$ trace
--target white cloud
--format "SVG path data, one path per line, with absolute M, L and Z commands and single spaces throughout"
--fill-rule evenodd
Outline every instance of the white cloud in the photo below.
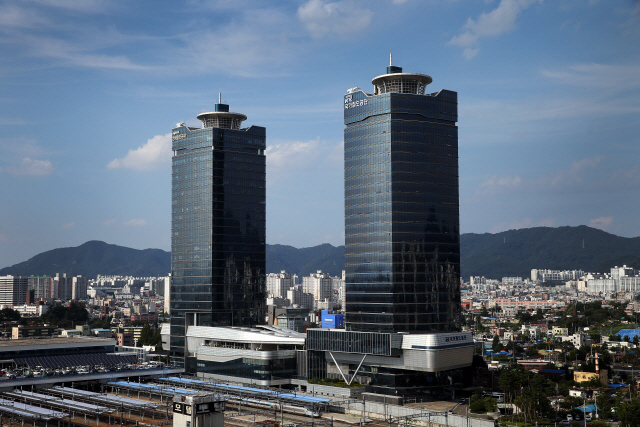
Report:
M 17 165 L 11 165 L 0 169 L 0 171 L 4 171 L 12 175 L 21 176 L 46 176 L 52 174 L 54 169 L 52 163 L 48 160 L 39 160 L 26 157 Z
M 593 189 L 595 186 L 586 179 L 597 180 L 601 177 L 593 176 L 592 171 L 596 170 L 605 160 L 607 156 L 597 155 L 592 157 L 580 159 L 573 161 L 570 166 L 566 169 L 531 178 L 524 178 L 518 175 L 495 175 L 487 177 L 476 189 L 476 196 L 484 196 L 502 193 L 507 193 L 515 191 L 527 191 L 531 192 L 556 190 L 557 191 L 563 191 L 568 189 L 585 188 Z
M 542 70 L 538 72 L 543 79 L 538 85 L 552 88 L 553 94 L 547 92 L 521 98 L 516 101 L 504 101 L 496 99 L 484 99 L 472 100 L 460 104 L 460 121 L 466 123 L 473 142 L 502 143 L 512 144 L 516 141 L 523 142 L 546 139 L 551 136 L 566 134 L 570 127 L 565 120 L 590 120 L 592 126 L 598 126 L 599 121 L 624 115 L 640 115 L 640 64 L 575 64 L 552 70 Z M 629 117 L 630 124 L 636 117 Z
M 123 223 L 125 226 L 142 227 L 146 226 L 148 224 L 147 223 L 146 219 L 132 219 Z
M 321 174 L 323 169 L 343 168 L 343 142 L 333 145 L 320 141 L 320 139 L 306 141 L 284 141 L 269 145 L 265 151 L 267 162 L 267 185 L 269 186 L 276 182 L 291 178 L 296 175 L 307 175 L 311 173 L 316 173 Z
M 61 8 L 76 12 L 89 13 L 98 13 L 105 12 L 110 3 L 110 2 L 102 0 L 34 0 L 34 2 L 40 5 Z
M 492 194 L 497 192 L 514 190 L 522 184 L 522 178 L 517 175 L 501 175 L 503 176 L 494 175 L 486 178 L 478 187 L 477 193 L 484 195 Z
M 343 36 L 359 32 L 368 27 L 371 22 L 373 12 L 368 9 L 364 9 L 360 7 L 353 1 L 346 0 L 331 2 L 324 0 L 310 0 L 298 8 L 297 15 L 299 21 L 303 23 L 305 27 L 312 37 L 317 38 L 334 35 Z
M 463 31 L 458 35 L 453 37 L 447 44 L 463 48 L 463 55 L 466 59 L 470 59 L 476 56 L 479 51 L 478 45 L 479 39 L 486 37 L 495 37 L 513 30 L 516 26 L 516 21 L 519 14 L 525 9 L 538 0 L 501 0 L 499 5 L 493 10 L 487 13 L 483 13 L 475 19 L 469 18 L 463 27 Z
M 103 221 L 103 225 L 105 226 L 109 226 L 115 223 L 117 221 L 114 219 L 111 219 Z
M 539 188 L 550 188 L 565 187 L 571 185 L 582 184 L 585 176 L 584 172 L 596 169 L 607 157 L 603 155 L 597 155 L 590 158 L 585 158 L 574 161 L 568 169 L 560 171 L 540 177 L 534 185 Z
M 35 9 L 22 7 L 17 3 L 5 3 L 0 8 L 0 24 L 3 29 L 18 28 L 39 28 L 50 25 L 52 23 L 45 16 Z
M 130 150 L 124 158 L 115 159 L 108 163 L 107 168 L 112 169 L 125 168 L 123 169 L 146 170 L 154 170 L 170 165 L 172 153 L 171 146 L 171 134 L 157 135 L 150 139 L 143 145 L 134 150 Z
M 54 172 L 54 167 L 49 159 L 37 159 L 51 154 L 38 145 L 36 140 L 24 138 L 9 138 L 5 139 L 0 139 L 0 159 L 5 165 L 0 168 L 0 172 L 4 172 L 16 176 L 46 176 Z
M 50 153 L 41 147 L 36 140 L 25 138 L 4 138 L 0 140 L 0 151 L 2 151 L 2 157 L 16 157 L 20 158 L 27 157 L 32 157 L 48 155 Z
M 319 139 L 304 142 L 300 141 L 286 142 L 277 143 L 267 146 L 265 151 L 267 167 L 267 183 L 269 185 L 282 180 L 288 178 L 298 172 L 311 166 L 315 160 L 320 158 L 321 143 Z
M 104 47 L 95 45 L 88 40 L 83 43 L 78 41 L 70 42 L 58 39 L 39 37 L 30 37 L 28 36 L 23 39 L 29 46 L 29 53 L 34 56 L 41 58 L 50 58 L 55 60 L 64 65 L 69 65 L 110 70 L 121 69 L 119 70 L 150 71 L 153 67 L 134 63 L 127 57 L 123 55 L 116 56 L 90 53 L 90 51 Z M 102 32 L 102 36 L 109 37 L 108 33 Z
M 601 93 L 603 90 L 616 92 L 627 91 L 640 87 L 640 64 L 610 64 L 588 63 L 573 64 L 561 70 L 552 70 L 544 69 L 540 71 L 543 76 L 557 83 L 568 85 L 592 88 L 597 87 Z
M 465 58 L 465 59 L 469 60 L 476 56 L 478 54 L 479 50 L 478 48 L 474 48 L 466 47 L 463 51 L 463 55 Z
M 282 7 L 268 6 L 255 2 L 199 2 L 188 5 L 199 12 L 188 19 L 180 29 L 163 36 L 140 33 L 122 33 L 114 26 L 97 25 L 88 19 L 79 19 L 80 13 L 103 13 L 113 3 L 52 0 L 40 0 L 51 7 L 25 2 L 0 6 L 0 31 L 6 44 L 16 47 L 15 59 L 25 56 L 35 58 L 38 66 L 77 67 L 177 75 L 211 73 L 229 74 L 244 76 L 264 76 L 270 74 L 282 74 L 282 64 L 297 57 L 298 46 L 288 40 L 293 37 L 299 42 L 301 29 L 292 16 L 293 12 Z M 16 66 L 24 66 L 24 61 L 16 61 Z
M 255 23 L 251 20 L 245 23 L 238 28 L 237 24 L 214 31 L 196 32 L 183 36 L 183 45 L 174 53 L 175 64 L 182 64 L 174 68 L 184 73 L 209 73 L 214 72 L 237 75 L 245 77 L 259 76 L 263 77 L 274 70 L 282 71 L 277 67 L 295 54 L 295 50 L 289 43 L 284 29 L 288 24 L 284 18 L 278 25 L 267 25 L 263 23 Z
M 75 222 L 70 222 L 72 223 L 63 224 L 62 227 L 64 229 L 69 229 L 73 228 L 76 224 Z
M 594 219 L 591 220 L 589 226 L 595 228 L 597 228 L 603 230 L 607 230 L 613 223 L 613 219 L 612 215 L 607 217 L 602 217 Z

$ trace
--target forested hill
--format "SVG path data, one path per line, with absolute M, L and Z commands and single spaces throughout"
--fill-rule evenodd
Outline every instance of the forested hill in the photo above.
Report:
M 566 227 L 539 227 L 509 231 L 493 234 L 476 234 L 470 233 L 461 235 L 461 273 L 465 281 L 469 281 L 469 277 L 478 275 L 493 279 L 500 279 L 506 276 L 530 277 L 531 269 L 547 269 L 570 270 L 579 269 L 591 272 L 608 272 L 612 266 L 626 264 L 640 269 L 640 237 L 628 238 L 617 236 L 588 226 Z
M 640 237 L 626 238 L 585 226 L 567 227 L 540 227 L 507 231 L 494 234 L 462 234 L 461 239 L 461 269 L 463 280 L 468 281 L 470 276 L 483 276 L 494 279 L 500 279 L 505 276 L 529 277 L 532 268 L 568 270 L 579 269 L 592 272 L 608 272 L 612 266 L 625 264 L 640 269 Z M 53 275 L 58 272 L 94 278 L 99 275 L 166 276 L 170 270 L 170 253 L 159 249 L 138 250 L 96 241 L 91 241 L 77 247 L 56 249 L 41 253 L 26 261 L 0 270 L 0 275 Z M 300 248 L 283 245 L 266 245 L 267 273 L 286 271 L 302 277 L 318 270 L 339 276 L 345 265 L 345 247 L 323 244 L 314 247 Z
M 77 247 L 61 248 L 50 250 L 39 254 L 28 260 L 0 270 L 0 275 L 49 276 L 59 273 L 67 273 L 67 275 L 82 275 L 89 278 L 94 278 L 98 275 L 123 275 L 143 277 L 154 276 L 165 276 L 170 272 L 171 262 L 170 252 L 157 249 L 139 250 L 110 244 L 100 241 L 89 241 Z M 282 270 L 303 276 L 319 270 L 339 276 L 344 268 L 344 246 L 335 247 L 329 244 L 324 244 L 318 246 L 300 249 L 283 245 L 267 245 L 266 251 L 267 265 L 267 272 L 278 272 Z
M 79 246 L 54 249 L 39 254 L 28 260 L 0 270 L 0 275 L 49 276 L 59 273 L 65 273 L 72 276 L 79 275 L 94 279 L 98 274 L 105 275 L 123 275 L 143 277 L 156 276 L 166 276 L 170 270 L 170 253 L 159 249 L 151 249 L 139 250 L 106 243 L 101 241 L 89 241 Z

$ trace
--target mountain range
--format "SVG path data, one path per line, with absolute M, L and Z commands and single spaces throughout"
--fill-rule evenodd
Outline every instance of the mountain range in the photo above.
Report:
M 608 272 L 611 267 L 624 264 L 640 269 L 640 237 L 626 238 L 585 226 L 567 227 L 539 227 L 507 231 L 493 234 L 487 233 L 482 234 L 468 233 L 461 235 L 461 275 L 466 280 L 471 276 L 483 276 L 494 279 L 500 279 L 505 276 L 529 277 L 532 269 L 582 270 L 592 272 Z M 28 260 L 0 270 L 0 275 L 53 275 L 58 272 L 94 278 L 99 275 L 164 276 L 170 271 L 170 253 L 159 249 L 138 250 L 97 241 L 89 241 L 77 247 L 55 249 L 41 253 Z M 339 276 L 345 265 L 345 247 L 326 244 L 300 249 L 291 246 L 275 244 L 266 246 L 267 273 L 284 270 L 302 277 L 318 270 Z

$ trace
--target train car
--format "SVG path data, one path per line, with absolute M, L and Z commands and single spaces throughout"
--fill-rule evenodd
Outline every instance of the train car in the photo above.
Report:
M 322 416 L 321 412 L 313 408 L 309 408 L 304 406 L 297 406 L 284 404 L 256 399 L 248 398 L 242 398 L 238 396 L 229 396 L 229 401 L 236 402 L 240 405 L 244 405 L 252 407 L 265 408 L 295 414 L 309 416 L 315 418 Z

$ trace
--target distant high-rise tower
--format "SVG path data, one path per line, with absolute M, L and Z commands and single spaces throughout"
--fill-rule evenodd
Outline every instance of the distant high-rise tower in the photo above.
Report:
M 346 328 L 353 331 L 422 333 L 459 330 L 460 291 L 459 286 L 460 269 L 458 163 L 457 92 L 445 90 L 425 95 L 426 86 L 433 81 L 429 74 L 403 73 L 402 68 L 389 64 L 386 74 L 373 78 L 374 92 L 371 96 L 359 88 L 350 89 L 344 98 L 345 201 L 346 285 Z
M 180 363 L 187 358 L 185 351 L 185 341 L 189 326 L 249 326 L 265 323 L 265 309 L 265 157 L 266 131 L 264 127 L 252 126 L 240 129 L 241 123 L 248 118 L 243 114 L 230 112 L 228 105 L 222 104 L 220 99 L 213 112 L 202 112 L 196 117 L 203 122 L 203 128 L 191 128 L 180 122 L 172 131 L 172 258 L 170 296 L 171 326 L 170 351 L 173 361 Z

